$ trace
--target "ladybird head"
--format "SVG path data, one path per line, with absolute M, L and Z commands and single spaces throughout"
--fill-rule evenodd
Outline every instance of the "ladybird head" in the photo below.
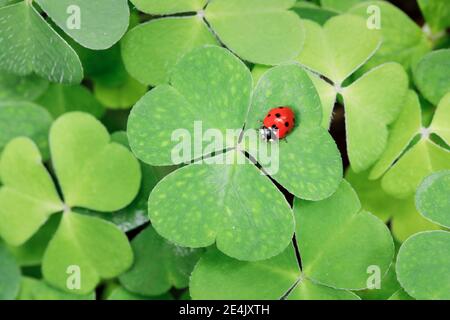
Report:
M 262 128 L 261 126 L 260 132 L 261 136 L 264 141 L 274 142 L 274 141 L 278 140 L 278 128 L 271 127 L 269 128 L 265 126 L 263 126 Z

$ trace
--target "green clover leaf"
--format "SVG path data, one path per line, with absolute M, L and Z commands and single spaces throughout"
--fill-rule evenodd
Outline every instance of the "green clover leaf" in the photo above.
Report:
M 392 295 L 388 300 L 415 300 L 415 299 L 408 295 L 403 289 L 400 289 Z
M 26 138 L 15 138 L 5 148 L 0 163 L 0 171 L 4 185 L 0 190 L 0 234 L 9 244 L 17 246 L 22 244 L 34 246 L 24 241 L 33 241 L 33 236 L 52 214 L 64 211 L 61 221 L 45 252 L 42 264 L 44 277 L 51 284 L 58 288 L 72 293 L 85 294 L 93 290 L 101 278 L 112 278 L 125 271 L 132 264 L 132 251 L 125 235 L 113 224 L 104 220 L 79 214 L 72 211 L 72 207 L 84 207 L 99 211 L 116 211 L 130 203 L 137 194 L 140 184 L 140 170 L 138 162 L 126 147 L 110 142 L 110 138 L 105 128 L 91 115 L 80 113 L 67 113 L 54 122 L 50 131 L 50 145 L 53 166 L 61 188 L 64 203 L 59 197 L 51 177 L 41 163 L 39 151 L 32 141 Z M 67 268 L 72 265 L 79 266 L 82 273 L 80 290 L 71 291 L 66 286 Z
M 0 68 L 2 69 L 22 76 L 34 73 L 53 82 L 76 83 L 82 82 L 83 74 L 83 70 L 79 59 L 75 52 L 49 25 L 40 15 L 33 6 L 24 1 L 1 8 L 0 9 L 0 23 L 11 26 L 9 28 L 0 28 L 0 38 L 4 40 L 0 44 Z M 24 24 L 17 24 L 16 21 L 22 21 Z
M 130 0 L 140 11 L 150 14 L 157 15 L 164 15 L 177 13 L 188 12 L 192 12 L 197 11 L 201 9 L 207 4 L 207 0 L 179 0 L 175 1 L 165 0 Z
M 131 148 L 136 156 L 143 161 L 152 165 L 172 165 L 172 151 L 180 142 L 171 138 L 172 132 L 180 128 L 185 128 L 194 136 L 194 122 L 202 119 L 202 130 L 219 129 L 225 136 L 227 128 L 238 129 L 242 127 L 251 97 L 252 79 L 250 73 L 243 63 L 226 50 L 218 47 L 206 47 L 193 51 L 184 57 L 175 68 L 170 86 L 166 85 L 159 86 L 143 97 L 133 108 L 128 121 L 128 132 Z M 196 159 L 204 154 L 200 153 L 211 143 L 204 141 L 201 150 L 195 145 L 191 145 L 191 159 Z M 225 146 L 233 147 L 235 144 Z M 210 152 L 221 150 L 211 150 Z
M 50 84 L 48 88 L 36 101 L 39 104 L 43 106 L 56 118 L 68 112 L 77 111 L 87 112 L 99 118 L 104 114 L 104 107 L 99 103 L 88 89 L 80 85 L 72 85 Z
M 114 86 L 106 84 L 100 81 L 96 81 L 94 84 L 94 93 L 97 99 L 104 105 L 111 109 L 128 109 L 140 99 L 147 91 L 147 87 L 143 85 L 139 82 L 130 76 L 127 76 L 125 80 L 118 85 L 114 85 Z
M 334 193 L 340 182 L 342 175 L 342 167 L 340 155 L 332 138 L 326 130 L 320 127 L 321 123 L 321 102 L 313 84 L 305 71 L 298 66 L 292 65 L 286 65 L 273 68 L 266 72 L 260 79 L 254 91 L 252 102 L 246 121 L 246 127 L 256 129 L 261 126 L 260 120 L 265 117 L 269 109 L 279 106 L 290 106 L 297 116 L 297 122 L 298 130 L 294 130 L 287 139 L 288 143 L 280 143 L 279 148 L 280 155 L 279 170 L 272 177 L 297 197 L 312 200 L 319 200 L 327 197 Z M 259 161 L 258 149 L 253 150 L 250 146 L 247 150 Z M 263 169 L 266 165 L 262 163 Z
M 17 246 L 22 244 L 32 236 L 47 220 L 50 215 L 64 210 L 64 205 L 60 199 L 51 177 L 42 163 L 39 151 L 34 143 L 27 138 L 16 138 L 9 143 L 4 150 L 0 162 L 0 175 L 4 186 L 0 189 L 0 233 L 5 241 L 13 245 Z
M 49 217 L 48 221 L 29 239 L 23 244 L 19 246 L 10 246 L 9 248 L 15 257 L 18 264 L 23 267 L 31 267 L 40 265 L 46 249 L 50 241 L 58 228 L 61 218 L 61 214 L 56 214 Z
M 440 101 L 450 90 L 450 77 L 448 76 L 450 72 L 450 49 L 434 51 L 428 54 L 421 59 L 414 70 L 414 81 L 416 85 L 425 98 L 435 105 L 437 105 Z
M 315 299 L 320 300 L 340 299 L 345 300 L 358 300 L 357 296 L 349 291 L 338 290 L 318 284 L 302 276 L 295 254 L 294 247 L 291 245 L 280 254 L 267 260 L 255 262 L 246 262 L 235 260 L 226 256 L 214 249 L 208 251 L 197 264 L 191 277 L 190 286 L 191 295 L 193 299 L 226 299 L 253 300 L 272 300 L 284 298 L 299 300 Z
M 49 24 L 34 7 L 33 2 L 28 0 L 10 4 L 0 8 L 0 22 L 11 26 L 11 28 L 1 28 L 0 36 L 3 40 L 0 44 L 0 68 L 22 76 L 34 73 L 52 82 L 67 83 L 80 83 L 83 77 L 83 71 L 81 63 L 76 53 L 71 47 Z M 120 39 L 128 28 L 129 18 L 129 8 L 126 0 L 111 1 L 105 0 L 94 1 L 84 0 L 63 0 L 59 1 L 41 0 L 36 0 L 42 10 L 68 35 L 83 46 L 96 50 L 109 48 Z M 16 21 L 23 21 L 19 28 Z M 114 23 L 108 23 L 113 19 Z
M 366 1 L 364 0 L 320 0 L 322 7 L 340 12 L 344 12 L 351 8 L 353 6 L 361 2 Z
M 290 105 L 299 117 L 298 130 L 294 131 L 289 143 L 280 145 L 279 171 L 273 177 L 298 197 L 319 200 L 331 195 L 337 188 L 342 177 L 342 166 L 337 148 L 330 135 L 321 127 L 321 104 L 313 84 L 304 70 L 297 65 L 283 65 L 270 70 L 261 78 L 254 92 L 252 105 L 249 110 L 252 93 L 252 83 L 249 71 L 239 60 L 225 49 L 216 47 L 206 47 L 193 51 L 185 56 L 176 67 L 172 76 L 171 86 L 165 85 L 158 86 L 141 99 L 132 110 L 128 124 L 128 132 L 131 148 L 138 158 L 152 165 L 165 165 L 172 164 L 173 151 L 180 143 L 172 140 L 172 134 L 176 129 L 185 128 L 190 135 L 196 136 L 195 121 L 202 121 L 202 129 L 216 129 L 226 136 L 229 129 L 240 131 L 244 124 L 253 132 L 260 127 L 258 120 L 263 119 L 267 110 L 275 106 Z M 285 201 L 273 184 L 252 164 L 237 164 L 215 165 L 221 157 L 235 160 L 244 157 L 241 150 L 229 150 L 227 153 L 211 158 L 206 165 L 193 164 L 179 170 L 162 180 L 153 191 L 149 200 L 149 216 L 157 232 L 180 246 L 195 247 L 207 246 L 217 241 L 218 248 L 227 254 L 239 259 L 258 260 L 270 257 L 282 251 L 289 242 L 293 232 L 293 220 Z M 222 152 L 223 147 L 207 141 L 199 141 L 188 147 L 189 160 Z M 273 205 L 260 215 L 261 199 L 272 200 Z M 169 193 L 179 194 L 183 186 L 181 201 L 173 202 L 167 199 Z M 243 141 L 237 148 L 245 148 L 258 159 L 257 151 Z M 240 141 L 234 137 L 226 140 L 226 148 L 235 148 Z M 300 164 L 300 169 L 293 164 Z M 330 175 L 323 175 L 324 170 Z M 244 216 L 239 212 L 247 212 Z
M 370 179 L 377 179 L 382 176 L 382 187 L 388 193 L 398 198 L 406 198 L 412 196 L 420 183 L 427 175 L 439 170 L 450 169 L 450 151 L 432 141 L 432 134 L 442 135 L 443 140 L 448 142 L 448 119 L 447 114 L 450 107 L 450 94 L 443 98 L 436 110 L 432 122 L 428 128 L 422 127 L 422 119 L 420 107 L 416 94 L 410 92 L 404 109 L 394 125 L 385 151 L 373 168 L 370 174 Z M 419 135 L 420 137 L 419 142 L 415 138 Z
M 342 87 L 344 82 L 368 60 L 377 50 L 381 42 L 379 31 L 367 29 L 365 20 L 359 17 L 350 15 L 342 15 L 328 20 L 323 27 L 312 21 L 305 21 L 306 36 L 305 47 L 297 60 L 303 65 L 333 82 L 334 88 L 321 80 L 313 80 L 322 97 L 323 111 L 323 126 L 328 127 L 331 120 L 332 110 L 338 94 L 342 95 L 346 112 L 347 142 L 347 148 L 352 168 L 358 172 L 368 169 L 380 156 L 386 146 L 388 134 L 387 126 L 397 118 L 401 110 L 408 85 L 408 78 L 402 67 L 395 63 L 387 63 L 371 70 L 349 85 Z
M 280 254 L 267 260 L 254 262 L 238 261 L 224 255 L 215 249 L 210 250 L 200 259 L 191 276 L 190 291 L 193 299 L 278 299 L 282 298 L 295 299 L 359 299 L 355 294 L 344 289 L 367 289 L 368 266 L 378 266 L 382 275 L 386 274 L 391 264 L 394 254 L 394 246 L 389 231 L 383 223 L 368 213 L 361 211 L 357 196 L 347 182 L 343 182 L 337 192 L 328 199 L 317 202 L 308 202 L 297 200 L 294 207 L 297 221 L 296 236 L 301 262 L 301 269 L 296 258 L 295 248 L 291 245 Z M 352 251 L 348 252 L 350 246 Z
M 37 145 L 42 154 L 44 159 L 48 159 L 49 155 L 48 144 L 48 133 L 53 120 L 50 114 L 43 108 L 35 104 L 28 102 L 2 102 L 0 105 L 0 153 L 9 141 L 16 137 L 23 136 L 27 137 L 33 140 Z
M 382 35 L 383 42 L 377 53 L 368 61 L 367 65 L 363 67 L 364 71 L 387 62 L 397 62 L 403 65 L 404 68 L 408 70 L 416 64 L 420 59 L 424 55 L 431 50 L 431 44 L 426 35 L 421 29 L 409 16 L 392 4 L 386 1 L 364 1 L 363 3 L 355 5 L 348 12 L 359 16 L 367 20 L 370 15 L 368 12 L 373 13 L 377 12 L 380 15 L 373 18 L 380 19 L 380 31 Z M 378 11 L 368 10 L 375 7 Z
M 302 259 L 303 272 L 309 277 L 323 284 L 337 288 L 357 290 L 367 288 L 367 270 L 369 266 L 378 266 L 382 275 L 386 274 L 394 256 L 394 246 L 389 230 L 380 220 L 368 212 L 361 210 L 361 205 L 355 192 L 347 182 L 343 181 L 337 192 L 329 198 L 318 202 L 296 201 L 294 208 L 297 222 L 297 240 Z M 348 248 L 353 248 L 349 252 Z
M 187 53 L 194 49 L 209 44 L 213 45 L 222 43 L 243 59 L 255 63 L 274 65 L 284 62 L 293 60 L 300 51 L 303 43 L 303 31 L 300 18 L 294 13 L 287 10 L 294 5 L 295 0 L 249 0 L 245 1 L 235 0 L 216 0 L 208 3 L 204 10 L 205 1 L 198 1 L 188 4 L 184 2 L 169 0 L 163 4 L 159 1 L 152 0 L 146 2 L 140 1 L 136 4 L 139 9 L 145 12 L 154 14 L 198 11 L 197 15 L 178 17 L 165 17 L 142 24 L 129 31 L 124 39 L 122 48 L 125 65 L 128 71 L 134 78 L 147 85 L 156 85 L 168 82 L 173 69 L 177 62 Z M 164 37 L 159 36 L 163 33 Z
M 369 180 L 369 171 L 356 174 L 352 170 L 348 170 L 346 174 L 346 179 L 351 183 L 361 200 L 361 204 L 364 210 L 371 212 L 385 222 L 390 221 L 391 231 L 396 240 L 402 242 L 412 235 L 422 231 L 439 230 L 440 227 L 426 219 L 417 211 L 415 204 L 414 197 L 411 196 L 405 199 L 399 199 L 392 196 L 383 190 L 381 180 Z
M 397 279 L 395 268 L 395 264 L 392 264 L 388 272 L 381 280 L 379 288 L 374 288 L 368 289 L 361 291 L 354 292 L 364 300 L 386 300 L 399 291 L 401 287 Z
M 131 244 L 134 252 L 135 262 L 131 269 L 121 275 L 119 279 L 121 284 L 130 292 L 144 296 L 156 296 L 165 293 L 172 287 L 180 289 L 187 287 L 189 282 L 189 277 L 202 252 L 200 250 L 178 247 L 166 241 L 157 234 L 152 227 L 148 227 L 132 240 Z
M 334 11 L 335 10 L 323 8 L 313 3 L 308 2 L 304 1 L 297 1 L 292 10 L 298 14 L 302 19 L 306 19 L 311 20 L 318 23 L 322 25 L 329 19 L 334 16 L 338 15 L 338 12 Z
M 124 288 L 119 286 L 112 290 L 112 291 L 108 297 L 107 300 L 128 300 L 126 301 L 133 300 L 173 300 L 173 297 L 168 293 L 162 295 L 156 296 L 144 296 L 129 292 Z
M 369 30 L 366 26 L 365 20 L 356 16 L 346 15 L 341 15 L 330 19 L 325 23 L 323 27 L 312 21 L 304 21 L 304 26 L 306 31 L 304 48 L 298 58 L 298 61 L 312 70 L 330 79 L 339 86 L 374 54 L 380 45 L 381 41 L 379 32 L 375 30 Z
M 6 245 L 0 242 L 0 300 L 10 300 L 15 299 L 18 294 L 20 285 L 20 278 L 21 276 L 20 269 L 15 260 L 13 255 L 9 251 Z
M 450 299 L 450 274 L 448 271 L 450 267 L 450 233 L 445 231 L 431 231 L 416 234 L 409 238 L 402 246 L 398 254 L 397 263 L 397 273 L 399 282 L 408 294 L 417 299 L 447 300 Z
M 211 158 L 212 164 L 193 164 L 182 168 L 169 175 L 158 184 L 150 195 L 149 202 L 149 215 L 154 227 L 159 234 L 178 245 L 188 247 L 206 247 L 216 242 L 219 249 L 228 255 L 241 260 L 259 260 L 273 256 L 282 251 L 291 240 L 294 230 L 293 216 L 288 204 L 281 193 L 277 189 L 253 164 L 214 164 L 216 158 Z M 238 151 L 230 151 L 222 156 L 235 158 L 243 155 Z M 169 194 L 179 195 L 174 201 L 169 200 Z M 271 206 L 265 206 L 262 200 L 269 202 Z
M 141 186 L 138 194 L 133 201 L 127 206 L 117 211 L 110 215 L 106 215 L 101 212 L 85 209 L 76 209 L 84 214 L 88 214 L 100 218 L 110 221 L 117 225 L 124 233 L 135 229 L 143 225 L 149 221 L 148 216 L 148 197 L 150 193 L 159 181 L 165 176 L 177 168 L 176 166 L 166 167 L 154 167 L 144 163 L 140 163 L 142 175 Z M 111 134 L 111 141 L 121 144 L 129 149 L 128 138 L 126 132 L 121 131 Z
M 28 277 L 22 277 L 21 284 L 20 292 L 17 300 L 95 300 L 95 293 L 93 292 L 89 294 L 83 295 L 70 294 L 52 287 L 43 281 Z
M 45 80 L 35 75 L 24 76 L 22 77 L 15 74 L 2 71 L 0 71 L 0 99 L 6 101 L 16 100 L 20 101 L 24 100 L 27 101 L 31 101 L 36 99 L 42 95 L 46 90 L 48 86 L 48 82 Z
M 424 180 L 419 187 L 416 194 L 416 205 L 418 210 L 425 218 L 446 228 L 450 228 L 450 200 L 448 196 L 450 193 L 450 170 L 445 170 L 433 174 L 424 179 Z
M 44 277 L 49 283 L 62 290 L 82 294 L 86 294 L 92 291 L 101 279 L 109 279 L 121 274 L 131 266 L 133 259 L 133 255 L 126 236 L 113 224 L 104 220 L 66 211 L 64 214 L 58 229 L 48 246 L 42 261 L 42 270 Z M 81 273 L 81 283 L 79 289 L 69 289 L 66 285 L 68 277 L 67 272 L 68 266 L 76 265 Z
M 418 4 L 424 16 L 426 21 L 432 32 L 437 33 L 445 29 L 450 26 L 450 7 L 449 3 L 441 0 L 418 0 Z
M 98 50 L 106 49 L 112 46 L 124 35 L 127 30 L 129 22 L 129 10 L 127 0 L 114 0 L 116 1 L 102 0 L 93 1 L 87 0 L 60 0 L 56 1 L 48 0 L 36 0 L 39 5 L 58 26 L 72 38 L 83 46 L 91 49 Z M 70 27 L 68 23 L 68 12 L 76 12 L 77 9 L 80 13 L 80 27 L 76 28 Z
M 110 143 L 110 136 L 106 129 L 94 118 L 83 113 L 68 113 L 56 120 L 52 126 L 50 133 L 50 144 L 53 164 L 64 198 L 65 204 L 71 207 L 78 206 L 100 211 L 114 211 L 122 208 L 131 202 L 138 192 L 141 175 L 139 165 L 127 148 L 115 143 Z M 114 179 L 110 176 L 114 172 Z

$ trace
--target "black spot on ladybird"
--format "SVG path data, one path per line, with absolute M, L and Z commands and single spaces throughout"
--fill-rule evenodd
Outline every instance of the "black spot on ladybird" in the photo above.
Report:
M 278 118 L 281 116 L 278 112 L 275 116 Z
M 285 122 L 285 127 L 289 127 L 289 122 Z

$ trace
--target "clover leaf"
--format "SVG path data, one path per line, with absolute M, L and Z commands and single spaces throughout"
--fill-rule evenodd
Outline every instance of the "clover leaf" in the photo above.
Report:
M 0 8 L 0 21 L 4 24 L 11 26 L 0 30 L 0 36 L 3 40 L 0 45 L 0 68 L 22 76 L 34 73 L 52 82 L 69 83 L 80 83 L 83 77 L 83 70 L 79 59 L 76 53 L 69 45 L 49 24 L 36 9 L 32 0 L 9 4 Z M 94 1 L 84 0 L 64 0 L 58 1 L 36 0 L 42 10 L 66 33 L 76 41 L 86 47 L 94 49 L 105 49 L 111 46 L 119 40 L 128 28 L 129 8 L 126 0 L 121 0 L 112 2 L 107 0 Z M 24 22 L 19 27 L 17 21 Z M 114 24 L 108 23 L 114 18 Z
M 72 85 L 50 84 L 48 88 L 36 101 L 39 104 L 43 106 L 56 118 L 68 112 L 77 111 L 87 112 L 99 118 L 104 114 L 104 107 L 99 103 L 88 89 L 80 85 Z
M 202 121 L 202 129 L 217 129 L 226 137 L 228 128 L 239 132 L 244 125 L 253 132 L 261 127 L 257 120 L 263 119 L 268 110 L 276 106 L 289 105 L 299 116 L 298 130 L 294 130 L 288 143 L 280 146 L 279 172 L 272 177 L 296 195 L 306 199 L 322 199 L 332 194 L 337 188 L 342 176 L 342 166 L 337 148 L 330 135 L 321 127 L 321 105 L 313 84 L 304 70 L 297 65 L 283 65 L 269 70 L 260 80 L 252 96 L 252 84 L 250 72 L 239 60 L 225 49 L 211 46 L 194 50 L 183 58 L 176 67 L 172 75 L 171 85 L 161 85 L 152 90 L 135 105 L 129 118 L 128 131 L 131 148 L 138 158 L 152 165 L 172 165 L 173 151 L 180 143 L 171 139 L 173 131 L 183 127 L 195 138 L 195 121 Z M 275 255 L 285 248 L 293 234 L 293 223 L 289 208 L 277 188 L 251 163 L 240 164 L 235 160 L 245 157 L 239 148 L 243 148 L 260 160 L 254 148 L 234 137 L 226 140 L 225 148 L 238 148 L 221 154 L 223 147 L 204 140 L 188 147 L 188 161 L 214 153 L 218 153 L 204 164 L 193 164 L 178 170 L 161 181 L 151 194 L 149 201 L 149 216 L 157 232 L 180 246 L 195 247 L 207 246 L 217 241 L 218 248 L 227 254 L 240 259 L 258 260 Z M 170 200 L 169 194 L 180 194 L 180 188 L 184 189 L 176 203 Z M 272 205 L 261 213 L 262 201 L 271 201 Z M 232 163 L 216 164 L 221 158 L 233 159 Z M 293 164 L 300 160 L 300 169 Z M 330 175 L 322 175 L 325 170 Z
M 101 212 L 85 209 L 76 209 L 84 214 L 88 214 L 100 218 L 110 221 L 117 225 L 124 233 L 135 229 L 143 225 L 149 221 L 148 216 L 148 197 L 151 191 L 162 178 L 177 168 L 176 166 L 162 167 L 154 167 L 144 163 L 140 163 L 142 175 L 141 186 L 139 192 L 133 201 L 127 206 L 117 211 L 110 215 L 106 215 Z M 120 131 L 121 132 L 116 132 L 111 135 L 111 140 L 124 146 L 129 148 L 128 138 L 126 132 Z
M 50 215 L 64 210 L 64 205 L 60 199 L 51 177 L 42 163 L 39 151 L 34 143 L 27 138 L 20 137 L 13 140 L 7 145 L 3 151 L 0 163 L 0 175 L 4 186 L 0 189 L 0 233 L 5 241 L 13 245 L 21 245 L 43 225 Z
M 450 274 L 448 270 L 450 266 L 450 232 L 442 231 L 430 231 L 416 234 L 409 238 L 402 246 L 398 254 L 397 263 L 397 273 L 399 282 L 408 294 L 417 299 L 447 300 L 450 299 Z
M 369 171 L 357 174 L 351 170 L 348 170 L 345 177 L 351 183 L 358 195 L 361 201 L 362 208 L 372 213 L 385 222 L 389 221 L 391 231 L 396 240 L 402 242 L 414 234 L 422 231 L 439 230 L 439 226 L 424 218 L 417 210 L 415 204 L 414 197 L 411 196 L 405 199 L 398 199 L 387 193 L 383 190 L 381 180 L 369 180 Z
M 298 59 L 300 63 L 315 72 L 329 79 L 334 85 L 334 99 L 329 97 L 333 95 L 332 87 L 327 84 L 320 85 L 328 102 L 324 103 L 324 124 L 329 123 L 331 119 L 332 107 L 337 95 L 342 95 L 346 112 L 347 148 L 352 168 L 358 172 L 366 170 L 379 158 L 387 143 L 388 131 L 387 126 L 397 118 L 401 110 L 408 85 L 408 78 L 402 67 L 395 63 L 387 63 L 371 70 L 351 84 L 343 87 L 343 83 L 369 59 L 377 50 L 381 42 L 380 36 L 377 30 L 368 30 L 365 21 L 357 16 L 347 15 L 341 15 L 329 19 L 323 27 L 311 21 L 305 21 L 306 37 L 305 46 Z
M 355 294 L 344 289 L 367 289 L 368 267 L 375 265 L 379 267 L 382 276 L 388 271 L 394 255 L 394 245 L 388 229 L 382 222 L 368 213 L 361 211 L 357 196 L 347 182 L 343 182 L 337 192 L 328 199 L 317 202 L 309 202 L 297 200 L 294 207 L 297 221 L 296 237 L 301 263 L 297 262 L 295 248 L 291 245 L 280 254 L 267 260 L 254 262 L 238 261 L 224 255 L 215 249 L 210 250 L 200 259 L 191 276 L 190 291 L 193 299 L 278 299 L 282 298 L 293 299 L 359 299 Z M 347 247 L 353 248 L 350 254 Z
M 336 193 L 329 198 L 318 202 L 309 202 L 297 200 L 294 207 L 297 223 L 296 231 L 299 250 L 302 258 L 302 270 L 309 277 L 323 284 L 337 288 L 357 290 L 367 288 L 367 270 L 369 266 L 377 266 L 383 276 L 387 272 L 394 256 L 394 245 L 389 231 L 381 221 L 370 213 L 363 211 L 357 195 L 348 182 L 343 181 Z M 352 248 L 351 253 L 346 249 Z
M 24 136 L 28 137 L 34 141 L 43 155 L 44 159 L 48 159 L 49 155 L 48 146 L 48 133 L 53 120 L 50 114 L 43 108 L 33 103 L 27 102 L 2 102 L 0 105 L 0 153 L 7 143 L 14 138 L 21 136 Z
M 305 199 L 318 200 L 328 197 L 338 188 L 342 175 L 342 165 L 340 156 L 335 143 L 325 128 L 321 128 L 321 102 L 313 83 L 303 69 L 295 65 L 286 65 L 273 68 L 265 73 L 260 79 L 253 95 L 252 103 L 247 116 L 246 128 L 259 128 L 261 119 L 266 116 L 268 109 L 278 106 L 290 106 L 297 116 L 298 130 L 294 130 L 287 139 L 289 143 L 280 143 L 279 148 L 280 156 L 278 172 L 271 176 L 295 196 Z M 259 161 L 258 149 L 253 149 L 249 146 L 248 151 Z M 264 168 L 268 166 L 261 161 L 260 163 Z
M 9 251 L 5 244 L 0 242 L 0 300 L 10 300 L 15 299 L 19 291 L 20 283 L 20 269 L 15 260 L 13 255 Z
M 9 244 L 17 246 L 30 239 L 52 214 L 64 211 L 61 221 L 45 252 L 42 264 L 43 273 L 46 281 L 58 288 L 72 293 L 85 294 L 93 290 L 101 278 L 112 278 L 125 271 L 132 264 L 132 252 L 126 237 L 115 225 L 100 219 L 79 214 L 73 211 L 75 207 L 84 207 L 99 211 L 113 211 L 121 209 L 131 202 L 138 192 L 140 181 L 140 170 L 138 162 L 126 148 L 116 143 L 111 143 L 109 135 L 104 127 L 92 116 L 82 113 L 67 113 L 54 122 L 50 131 L 50 145 L 53 166 L 63 195 L 63 201 L 59 196 L 52 179 L 41 162 L 39 151 L 32 141 L 26 138 L 16 138 L 6 146 L 1 158 L 0 165 L 3 186 L 0 190 L 0 234 Z M 81 267 L 81 287 L 74 292 L 66 287 L 67 269 L 72 265 Z
M 344 12 L 349 9 L 356 4 L 357 4 L 364 1 L 365 0 L 320 0 L 322 7 L 340 12 Z
M 152 227 L 148 227 L 138 235 L 131 243 L 134 253 L 135 260 L 132 268 L 120 276 L 120 282 L 128 291 L 144 296 L 155 296 L 160 295 L 168 291 L 172 286 L 179 289 L 187 287 L 188 285 L 190 273 L 198 260 L 202 252 L 200 250 L 178 247 L 166 241 L 157 234 Z
M 292 10 L 298 14 L 302 19 L 306 19 L 314 21 L 322 25 L 329 19 L 334 16 L 338 15 L 338 12 L 334 11 L 335 10 L 323 8 L 313 3 L 308 2 L 304 1 L 297 1 Z
M 441 100 L 450 90 L 450 80 L 448 75 L 450 72 L 450 49 L 445 50 L 439 50 L 431 52 L 422 58 L 414 70 L 414 81 L 416 85 L 425 98 L 435 105 L 437 105 Z
M 382 35 L 383 41 L 380 48 L 376 54 L 371 58 L 363 69 L 364 71 L 384 63 L 393 61 L 402 64 L 404 68 L 408 70 L 414 67 L 421 57 L 431 50 L 431 44 L 426 35 L 422 30 L 409 16 L 392 4 L 386 1 L 365 1 L 356 5 L 349 10 L 348 13 L 357 15 L 365 19 L 370 18 L 368 12 L 372 13 L 376 13 L 375 19 L 379 19 L 379 29 Z M 380 11 L 373 11 L 373 7 L 379 10 Z
M 397 279 L 395 268 L 395 264 L 392 264 L 387 274 L 382 278 L 378 289 L 377 287 L 368 289 L 361 291 L 354 292 L 364 300 L 386 300 L 399 291 L 401 287 Z
M 20 101 L 22 100 L 31 101 L 36 99 L 43 94 L 43 92 L 47 89 L 48 85 L 47 81 L 35 75 L 31 75 L 22 77 L 15 74 L 2 71 L 0 71 L 0 99 L 7 101 L 16 100 Z
M 119 286 L 112 290 L 110 294 L 107 298 L 109 300 L 128 300 L 126 301 L 133 300 L 173 300 L 173 297 L 168 293 L 157 296 L 144 296 L 129 292 L 124 288 Z
M 113 1 L 105 0 L 89 1 L 91 0 L 60 0 L 56 1 L 50 0 L 36 0 L 39 5 L 58 26 L 72 38 L 83 46 L 92 49 L 99 50 L 109 48 L 121 38 L 127 30 L 129 21 L 129 10 L 127 0 L 117 0 Z M 68 22 L 68 16 L 67 12 L 75 12 L 77 6 L 81 15 L 79 28 L 72 28 Z
M 372 169 L 370 176 L 371 179 L 376 179 L 384 175 L 382 179 L 382 186 L 385 191 L 394 196 L 400 198 L 406 198 L 413 195 L 420 182 L 428 175 L 435 171 L 449 169 L 450 152 L 437 144 L 431 139 L 433 133 L 438 135 L 443 132 L 443 139 L 449 140 L 447 135 L 448 121 L 446 117 L 450 106 L 448 97 L 444 97 L 435 112 L 431 125 L 427 128 L 422 127 L 422 120 L 419 101 L 414 93 L 410 93 L 407 101 L 407 105 L 398 120 L 394 123 L 387 147 L 384 153 Z M 419 135 L 420 137 L 419 141 L 413 138 Z
M 45 224 L 29 239 L 23 244 L 19 246 L 10 246 L 9 248 L 15 257 L 18 264 L 22 267 L 31 267 L 40 265 L 48 244 L 52 238 L 58 228 L 61 218 L 61 214 L 56 214 L 51 216 Z
M 203 8 L 206 4 L 208 0 L 179 0 L 175 1 L 161 0 L 130 0 L 140 11 L 151 14 L 158 15 L 197 11 Z
M 214 249 L 208 251 L 200 260 L 193 272 L 190 283 L 190 291 L 193 299 L 209 299 L 272 300 L 284 298 L 296 300 L 305 300 L 309 299 L 324 300 L 340 299 L 345 300 L 358 300 L 357 296 L 349 291 L 335 289 L 318 284 L 302 276 L 295 254 L 294 247 L 291 245 L 280 254 L 267 260 L 255 262 L 246 262 L 235 260 L 226 256 Z
M 287 10 L 294 5 L 295 0 L 249 0 L 245 1 L 235 0 L 216 0 L 209 2 L 204 10 L 205 1 L 198 1 L 191 3 L 168 0 L 163 4 L 159 1 L 136 1 L 139 9 L 145 12 L 153 14 L 169 14 L 173 13 L 197 11 L 197 15 L 178 17 L 167 17 L 156 19 L 138 26 L 128 32 L 122 43 L 123 56 L 126 68 L 131 75 L 142 83 L 149 85 L 156 85 L 168 82 L 173 68 L 183 55 L 206 44 L 217 44 L 222 43 L 243 59 L 255 63 L 274 65 L 288 61 L 292 61 L 301 49 L 303 41 L 303 32 L 300 19 L 292 12 Z M 164 32 L 164 38 L 159 35 Z
M 0 68 L 2 69 L 22 76 L 34 73 L 53 82 L 77 83 L 81 82 L 83 75 L 82 67 L 78 57 L 75 52 L 48 24 L 40 15 L 33 6 L 24 1 L 1 8 L 0 9 L 0 22 L 11 27 L 0 29 L 0 36 L 3 40 L 0 44 Z M 23 24 L 17 24 L 16 21 L 23 21 Z
M 419 187 L 416 194 L 416 205 L 419 212 L 426 218 L 447 228 L 450 228 L 450 200 L 448 196 L 450 191 L 450 170 L 445 170 L 433 174 L 424 179 L 424 180 Z
M 86 294 L 92 291 L 101 279 L 107 279 L 112 278 L 122 273 L 129 268 L 133 260 L 133 255 L 126 236 L 113 224 L 104 220 L 66 211 L 64 214 L 58 229 L 49 244 L 43 258 L 42 265 L 42 271 L 45 279 L 54 286 L 65 291 L 81 294 Z M 73 289 L 66 287 L 68 276 L 67 271 L 69 267 L 75 265 L 81 272 L 81 282 L 79 288 Z
M 71 294 L 57 289 L 49 285 L 43 281 L 28 277 L 22 277 L 21 284 L 20 292 L 17 300 L 95 300 L 95 293 L 93 292 L 89 294 L 83 295 Z
M 418 4 L 425 18 L 428 25 L 434 33 L 438 33 L 443 30 L 450 26 L 450 7 L 449 3 L 444 1 L 438 0 L 418 0 Z

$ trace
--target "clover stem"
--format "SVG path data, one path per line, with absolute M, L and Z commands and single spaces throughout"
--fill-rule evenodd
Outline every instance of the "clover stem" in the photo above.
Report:
M 31 6 L 33 1 L 34 0 L 25 0 L 26 5 Z

